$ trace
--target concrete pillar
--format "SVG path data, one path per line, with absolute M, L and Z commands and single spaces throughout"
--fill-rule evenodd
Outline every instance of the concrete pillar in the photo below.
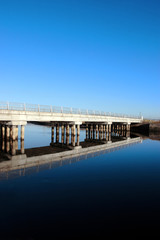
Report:
M 2 151 L 6 150 L 5 149 L 5 140 L 6 139 L 2 138 Z
M 69 124 L 66 124 L 66 144 L 69 145 Z
M 98 139 L 98 125 L 96 123 L 96 139 Z
M 93 139 L 93 124 L 91 124 L 90 127 L 90 139 Z
M 75 135 L 72 135 L 71 145 L 74 146 L 75 146 Z
M 123 123 L 122 125 L 122 132 L 124 130 Z
M 111 142 L 111 132 L 109 132 L 108 139 L 109 142 Z
M 16 126 L 15 129 L 15 137 L 17 141 L 18 139 L 18 126 Z
M 119 129 L 119 125 L 117 123 L 117 132 Z
M 125 137 L 125 131 L 123 131 L 122 134 L 123 137 Z
M 111 128 L 112 124 L 109 124 L 109 133 L 111 133 Z
M 80 134 L 80 124 L 77 124 L 77 136 L 81 135 Z
M 24 139 L 21 138 L 21 154 L 24 154 L 25 150 L 24 152 Z
M 91 135 L 90 130 L 90 123 L 88 126 L 88 137 L 90 140 Z
M 73 124 L 71 128 L 71 142 L 72 146 L 75 146 L 75 134 L 76 136 L 75 131 L 75 124 Z
M 18 139 L 16 139 L 15 142 L 16 146 L 16 150 L 18 150 Z
M 103 124 L 101 124 L 101 141 L 103 138 Z
M 126 138 L 129 139 L 130 139 L 130 131 L 127 131 L 126 134 Z
M 24 129 L 25 129 L 24 125 L 21 125 L 21 139 L 24 140 Z
M 108 134 L 109 129 L 108 124 L 106 124 L 106 131 Z
M 77 124 L 77 141 L 76 145 L 79 146 L 80 142 L 79 144 L 80 134 L 80 124 Z
M 6 152 L 9 153 L 10 149 L 10 143 L 9 139 L 6 139 Z
M 2 135 L 2 139 L 6 138 L 5 137 L 5 125 L 2 125 L 2 129 L 1 127 L 2 131 L 1 129 Z
M 86 139 L 88 139 L 88 124 L 86 124 Z
M 93 123 L 93 139 L 97 139 L 96 138 L 95 125 Z
M 13 156 L 16 155 L 16 141 L 13 141 L 11 147 L 11 153 Z
M 104 123 L 103 128 L 103 139 L 107 138 L 106 137 L 106 125 Z
M 75 124 L 73 124 L 72 127 L 72 135 L 75 136 L 76 134 L 75 128 Z
M 12 140 L 15 141 L 16 137 L 16 127 L 15 126 L 11 126 L 12 130 Z
M 127 123 L 127 131 L 130 131 L 130 123 Z
M 10 136 L 10 128 L 7 124 L 5 128 L 6 128 L 6 140 L 9 140 Z
M 54 125 L 52 125 L 51 132 L 51 143 L 54 143 Z
M 99 140 L 101 140 L 101 127 L 100 123 L 98 127 L 99 129 Z
M 79 146 L 80 145 L 79 138 L 80 138 L 78 134 L 77 136 L 77 144 L 75 145 Z
M 115 125 L 113 123 L 112 127 L 113 133 L 115 129 Z
M 61 143 L 64 144 L 64 124 L 62 124 L 61 129 Z
M 10 127 L 10 138 L 12 141 L 13 137 L 13 130 L 11 125 Z
M 56 143 L 59 143 L 59 124 L 56 124 Z

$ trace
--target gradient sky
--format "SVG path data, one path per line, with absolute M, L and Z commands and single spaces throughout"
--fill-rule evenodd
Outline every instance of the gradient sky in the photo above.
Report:
M 83 109 L 102 110 L 109 112 L 113 112 L 131 114 L 138 114 L 141 112 L 144 117 L 156 118 L 160 118 L 160 0 L 0 0 L 0 101 L 22 102 L 81 108 Z

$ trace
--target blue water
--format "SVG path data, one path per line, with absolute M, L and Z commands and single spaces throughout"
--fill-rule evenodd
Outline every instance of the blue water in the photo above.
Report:
M 51 169 L 44 170 L 20 177 L 0 181 L 0 239 L 40 239 L 41 236 L 44 239 L 59 239 L 59 237 L 91 237 L 112 236 L 117 235 L 122 236 L 126 235 L 130 238 L 132 236 L 160 236 L 159 230 L 160 228 L 160 142 L 147 139 L 138 144 L 109 153 L 85 159 L 74 163 Z M 50 143 L 50 129 L 45 127 L 35 126 L 29 126 L 26 130 L 25 147 L 45 146 Z M 85 137 L 82 130 L 81 138 Z

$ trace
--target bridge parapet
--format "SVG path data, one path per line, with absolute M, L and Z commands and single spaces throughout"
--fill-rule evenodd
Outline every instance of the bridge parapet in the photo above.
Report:
M 4 102 L 0 102 L 0 110 L 20 111 L 31 112 L 50 113 L 62 113 L 66 114 L 85 115 L 104 116 L 112 117 L 129 118 L 134 119 L 138 119 L 143 120 L 143 117 L 139 115 L 140 116 L 122 114 L 116 113 L 107 112 L 101 111 L 87 110 L 75 108 L 61 107 L 45 105 L 33 104 L 22 103 Z

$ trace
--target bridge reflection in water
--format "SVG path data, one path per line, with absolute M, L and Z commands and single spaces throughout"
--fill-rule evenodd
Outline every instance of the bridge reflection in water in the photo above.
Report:
M 86 129 L 86 137 L 83 142 L 79 142 L 79 134 L 64 134 L 63 128 L 61 131 L 62 135 L 60 141 L 57 136 L 55 140 L 51 136 L 51 142 L 50 146 L 34 148 L 24 149 L 24 139 L 21 139 L 21 147 L 22 148 L 18 149 L 18 138 L 14 142 L 10 139 L 6 138 L 0 138 L 0 180 L 15 177 L 23 176 L 30 173 L 39 171 L 41 170 L 53 168 L 69 164 L 92 157 L 111 152 L 124 148 L 128 147 L 133 144 L 142 143 L 142 137 L 135 137 L 131 138 L 130 132 L 124 131 L 118 131 L 116 130 L 111 133 L 108 133 L 104 131 L 95 131 L 91 128 L 90 130 Z M 59 134 L 56 135 L 59 136 Z

